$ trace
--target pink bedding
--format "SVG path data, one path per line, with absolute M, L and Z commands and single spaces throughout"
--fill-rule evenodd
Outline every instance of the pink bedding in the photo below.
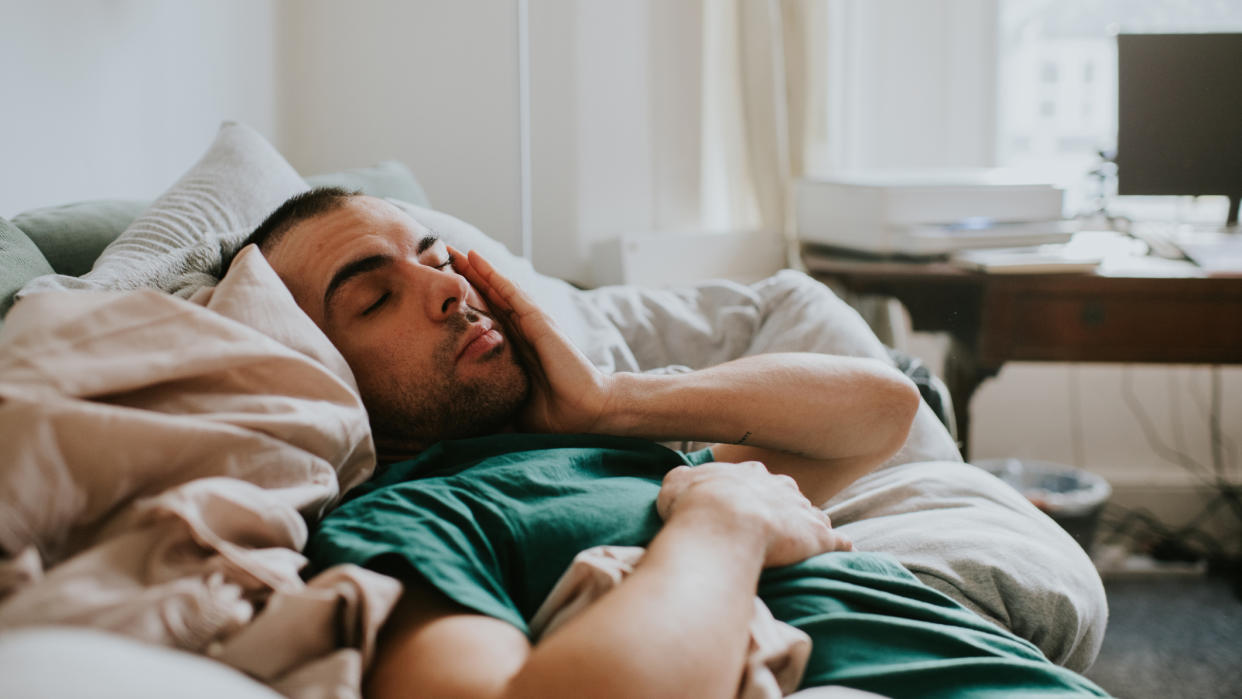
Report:
M 158 292 L 53 292 L 30 295 L 14 307 L 0 336 L 0 629 L 49 624 L 87 625 L 218 658 L 293 696 L 357 693 L 362 670 L 379 626 L 401 590 L 396 581 L 355 567 L 333 568 L 304 583 L 299 574 L 307 529 L 344 491 L 367 478 L 376 463 L 365 413 L 344 360 L 298 307 L 261 255 L 250 249 L 241 255 L 225 280 L 187 302 Z

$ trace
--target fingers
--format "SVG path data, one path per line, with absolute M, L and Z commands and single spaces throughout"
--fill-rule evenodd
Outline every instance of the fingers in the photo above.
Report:
M 530 296 L 520 289 L 517 284 L 500 273 L 484 258 L 476 251 L 472 250 L 464 255 L 450 246 L 449 251 L 457 259 L 464 261 L 461 270 L 462 274 L 485 294 L 491 304 L 498 305 L 501 309 L 513 311 L 521 316 L 541 311 Z
M 487 280 L 480 275 L 479 271 L 471 262 L 467 253 L 464 253 L 450 245 L 445 245 L 453 261 L 453 270 L 465 277 L 469 283 L 477 289 L 491 305 L 496 306 L 496 295 L 492 290 Z
M 710 463 L 695 467 L 680 466 L 667 472 L 656 502 L 657 512 L 665 521 L 684 508 L 705 507 L 720 516 L 745 519 L 750 522 L 747 526 L 766 530 L 768 549 L 764 563 L 769 566 L 790 564 L 821 553 L 854 550 L 851 540 L 833 529 L 830 515 L 812 503 L 802 494 L 795 480 L 784 474 L 770 474 L 762 462 L 751 461 L 738 463 Z
M 667 521 L 672 511 L 674 502 L 679 494 L 683 491 L 688 481 L 692 477 L 691 468 L 683 465 L 670 470 L 665 476 L 656 501 L 657 512 L 662 519 Z

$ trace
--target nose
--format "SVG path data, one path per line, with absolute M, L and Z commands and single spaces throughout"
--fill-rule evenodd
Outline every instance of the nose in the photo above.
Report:
M 466 303 L 470 289 L 468 282 L 461 276 L 449 270 L 440 270 L 429 267 L 422 267 L 428 277 L 428 293 L 426 297 L 426 310 L 429 318 L 436 320 L 441 320 L 454 313 L 460 312 L 458 307 Z

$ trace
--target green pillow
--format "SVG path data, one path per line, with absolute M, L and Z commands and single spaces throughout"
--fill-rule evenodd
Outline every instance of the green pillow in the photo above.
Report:
M 90 271 L 95 260 L 107 245 L 114 241 L 151 203 L 141 200 L 94 200 L 38 209 L 18 214 L 13 220 L 13 224 L 20 228 L 38 248 L 57 273 L 80 277 Z
M 403 164 L 397 161 L 390 160 L 368 167 L 305 177 L 306 182 L 312 187 L 336 186 L 352 190 L 360 190 L 364 193 L 375 197 L 396 199 L 424 207 L 431 207 L 426 194 L 411 171 Z
M 22 212 L 11 222 L 21 229 L 56 273 L 79 277 L 89 272 L 101 252 L 124 231 L 150 206 L 151 202 L 142 200 L 99 200 L 80 202 Z M 427 196 L 415 177 L 405 165 L 396 161 L 384 161 L 372 166 L 305 177 L 307 184 L 313 187 L 334 186 L 360 190 L 369 195 L 397 199 L 425 207 L 429 206 Z
M 16 226 L 0 217 L 0 319 L 4 316 L 12 305 L 14 294 L 29 281 L 38 276 L 53 273 L 53 268 L 34 242 Z

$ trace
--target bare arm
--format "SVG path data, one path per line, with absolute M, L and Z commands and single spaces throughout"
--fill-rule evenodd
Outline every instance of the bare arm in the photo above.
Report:
M 830 531 L 826 518 L 807 501 L 788 480 L 768 475 L 760 464 L 713 464 L 671 471 L 660 494 L 659 510 L 667 522 L 636 569 L 621 585 L 532 648 L 520 631 L 504 622 L 464 610 L 428 587 L 410 586 L 381 636 L 379 653 L 368 681 L 369 697 L 438 696 L 493 698 L 567 696 L 622 697 L 735 697 L 748 641 L 746 635 L 761 567 L 794 562 L 812 554 L 849 546 Z
M 914 385 L 897 370 L 878 360 L 805 353 L 768 354 L 748 357 L 687 374 L 661 376 L 620 373 L 607 376 L 597 371 L 526 294 L 474 252 L 458 268 L 488 299 L 527 352 L 526 361 L 535 376 L 535 394 L 526 416 L 528 430 L 560 432 L 590 432 L 641 437 L 654 440 L 687 440 L 721 443 L 714 456 L 721 461 L 762 460 L 774 470 L 794 476 L 813 501 L 821 502 L 892 455 L 904 442 L 921 400 Z
M 597 428 L 601 432 L 662 440 L 685 439 L 711 442 L 755 448 L 748 450 L 724 449 L 715 455 L 720 461 L 746 461 L 772 450 L 845 473 L 872 468 L 903 445 L 920 400 L 914 385 L 901 373 L 878 360 L 804 353 L 783 353 L 751 356 L 688 374 L 670 375 L 614 374 L 610 401 Z

